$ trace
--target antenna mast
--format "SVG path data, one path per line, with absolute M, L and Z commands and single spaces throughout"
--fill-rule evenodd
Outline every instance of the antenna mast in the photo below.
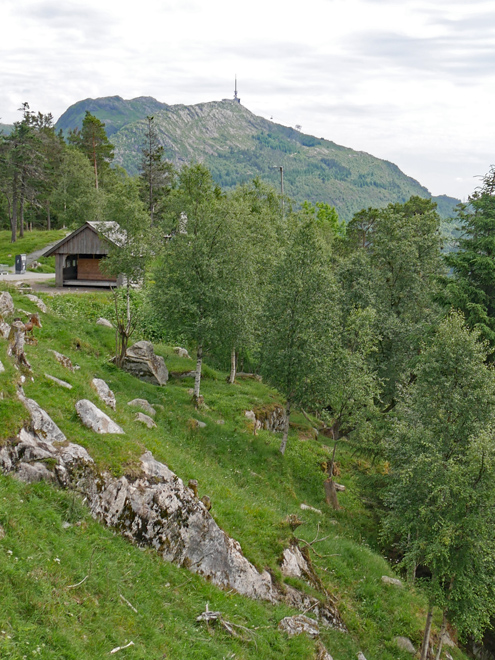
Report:
M 234 98 L 234 102 L 236 102 L 240 104 L 240 98 L 238 97 L 237 90 L 237 77 L 235 74 L 235 85 Z

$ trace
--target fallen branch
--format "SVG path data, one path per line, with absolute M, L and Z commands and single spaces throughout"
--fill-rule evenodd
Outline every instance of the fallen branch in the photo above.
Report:
M 81 585 L 89 578 L 89 574 L 82 579 L 82 580 L 76 584 L 67 586 L 66 589 L 72 589 L 76 588 Z
M 305 411 L 305 410 L 301 408 L 301 411 L 303 415 L 311 426 L 311 427 L 315 432 L 317 435 L 325 429 L 326 427 L 325 425 L 319 429 L 314 426 L 313 427 L 313 422 Z
M 121 594 L 120 593 L 120 597 L 124 603 L 125 602 L 137 615 L 138 612 L 136 608 Z
M 317 526 L 317 532 L 316 536 L 313 540 L 307 544 L 311 546 L 315 543 L 327 540 L 330 536 L 331 535 L 328 535 L 320 539 L 318 538 L 320 529 L 320 523 L 318 523 Z
M 92 566 L 93 558 L 96 548 L 93 548 L 90 559 L 89 566 L 88 574 L 79 582 L 76 584 L 67 586 L 66 588 L 69 589 L 73 589 L 78 587 L 84 583 L 90 576 L 92 571 Z
M 125 649 L 131 647 L 129 646 L 134 646 L 134 642 L 132 641 L 126 645 L 121 647 L 117 647 L 110 651 L 110 654 L 113 654 L 117 652 Z
M 196 618 L 196 622 L 205 622 L 207 625 L 211 622 L 216 622 L 227 632 L 232 636 L 247 641 L 252 641 L 256 644 L 255 640 L 247 640 L 234 629 L 235 627 L 252 635 L 253 631 L 246 627 L 239 624 L 235 624 L 225 619 L 220 611 L 209 611 L 208 603 L 206 603 L 205 611 Z

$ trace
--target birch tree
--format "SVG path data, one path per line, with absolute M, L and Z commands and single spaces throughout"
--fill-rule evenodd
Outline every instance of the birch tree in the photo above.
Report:
M 397 421 L 391 443 L 391 484 L 387 501 L 389 509 L 384 521 L 384 532 L 397 540 L 397 546 L 403 557 L 403 563 L 412 575 L 419 564 L 430 573 L 430 578 L 422 582 L 428 598 L 428 610 L 422 643 L 421 660 L 428 658 L 433 607 L 439 607 L 464 637 L 470 635 L 479 640 L 495 612 L 495 541 L 493 534 L 495 519 L 495 381 L 493 369 L 486 364 L 487 348 L 479 340 L 479 335 L 468 331 L 460 314 L 453 314 L 442 322 L 429 346 L 424 346 L 415 370 L 415 381 L 403 396 L 397 410 Z
M 197 361 L 195 374 L 194 399 L 197 404 L 201 403 L 200 386 L 204 352 L 220 344 L 222 333 L 221 326 L 226 318 L 226 301 L 232 293 L 232 279 L 238 277 L 240 235 L 239 215 L 232 208 L 228 200 L 215 185 L 208 169 L 201 165 L 193 165 L 183 168 L 179 175 L 178 187 L 170 196 L 168 203 L 170 223 L 169 228 L 173 228 L 173 236 L 167 243 L 154 273 L 154 282 L 150 296 L 165 327 L 185 338 L 196 346 Z
M 116 276 L 123 275 L 125 290 L 125 310 L 120 309 L 118 291 L 113 292 L 117 320 L 116 333 L 116 349 L 115 362 L 120 367 L 125 357 L 129 339 L 135 330 L 136 316 L 131 307 L 131 287 L 143 285 L 146 268 L 155 251 L 158 238 L 152 231 L 148 214 L 144 205 L 140 200 L 137 181 L 124 176 L 123 180 L 114 182 L 111 193 L 105 195 L 104 219 L 112 225 L 102 224 L 102 234 L 106 233 L 111 240 L 109 255 L 103 262 L 102 266 L 105 271 Z
M 276 267 L 268 289 L 263 322 L 263 337 L 261 351 L 261 364 L 263 376 L 286 397 L 286 425 L 280 447 L 281 454 L 285 453 L 288 438 L 290 413 L 295 404 L 314 406 L 316 402 L 315 386 L 322 366 L 328 356 L 328 346 L 334 344 L 335 330 L 334 320 L 338 299 L 336 283 L 329 269 L 325 248 L 319 237 L 315 222 L 311 219 L 305 218 L 293 228 L 280 264 Z

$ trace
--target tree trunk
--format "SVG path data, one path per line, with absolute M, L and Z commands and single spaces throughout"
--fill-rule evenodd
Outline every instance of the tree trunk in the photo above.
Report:
M 446 610 L 444 610 L 442 624 L 440 634 L 438 647 L 437 652 L 435 658 L 435 660 L 440 660 L 442 648 L 443 644 L 444 636 L 446 632 L 447 623 Z
M 430 602 L 424 630 L 423 638 L 420 655 L 420 660 L 428 660 L 429 650 L 429 643 L 432 623 L 433 615 L 433 606 Z
M 51 223 L 50 206 L 50 202 L 51 201 L 47 200 L 47 230 L 50 231 L 51 229 Z
M 233 347 L 231 353 L 231 367 L 229 379 L 228 383 L 232 384 L 235 382 L 236 372 L 236 359 L 237 357 L 235 347 Z
M 197 359 L 195 376 L 194 391 L 193 397 L 197 404 L 199 402 L 200 392 L 201 373 L 202 367 L 203 348 L 201 342 L 197 349 Z
M 11 234 L 11 241 L 12 243 L 16 242 L 17 238 L 17 222 L 18 200 L 17 181 L 17 177 L 18 176 L 14 175 L 13 185 L 12 204 Z
M 95 180 L 95 187 L 97 191 L 98 189 L 98 172 L 97 161 L 96 146 L 95 137 L 93 133 L 92 138 L 92 148 L 93 150 L 92 155 L 94 168 Z
M 408 566 L 407 569 L 407 579 L 408 583 L 413 584 L 415 583 L 417 565 L 415 561 L 414 564 Z M 411 536 L 409 532 L 408 534 L 408 547 L 409 545 L 411 540 Z
M 20 238 L 24 238 L 24 194 L 22 190 L 21 189 L 20 204 L 19 202 L 20 219 L 19 217 L 20 223 L 19 227 L 20 231 L 19 234 Z
M 332 428 L 332 434 L 334 438 L 334 446 L 331 460 L 328 466 L 327 470 L 328 478 L 324 483 L 325 493 L 325 497 L 327 504 L 333 508 L 334 510 L 338 510 L 340 507 L 338 502 L 337 493 L 335 485 L 333 478 L 335 459 L 337 445 L 339 438 L 335 438 L 335 433 Z
M 24 351 L 25 337 L 25 325 L 20 321 L 14 321 L 11 326 L 8 338 L 9 344 L 7 351 L 7 355 L 15 358 L 19 366 L 24 366 L 31 370 L 31 366 L 27 359 Z
M 284 455 L 287 443 L 289 430 L 290 413 L 291 407 L 291 403 L 289 398 L 286 403 L 286 417 L 284 431 L 282 441 L 280 447 L 280 452 Z

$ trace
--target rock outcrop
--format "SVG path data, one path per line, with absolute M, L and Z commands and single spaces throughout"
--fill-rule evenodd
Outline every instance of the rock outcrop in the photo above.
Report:
M 392 578 L 388 576 L 382 576 L 381 580 L 383 583 L 401 588 L 404 586 L 401 580 L 397 578 Z
M 72 372 L 73 372 L 80 367 L 75 367 L 72 363 L 71 359 L 64 355 L 56 351 L 57 350 L 50 349 L 51 351 L 54 355 L 56 360 L 63 366 Z
M 190 356 L 187 350 L 187 349 L 180 347 L 174 347 L 173 352 L 180 357 L 190 359 Z
M 31 366 L 24 352 L 25 338 L 25 326 L 21 321 L 17 320 L 11 324 L 8 337 L 9 343 L 7 351 L 7 355 L 14 358 L 18 366 L 25 367 L 31 371 Z
M 168 380 L 168 371 L 163 358 L 154 353 L 153 345 L 147 341 L 140 341 L 127 349 L 125 357 L 123 361 L 122 368 L 129 373 L 142 380 L 160 386 L 165 385 Z
M 283 618 L 278 625 L 279 630 L 286 632 L 290 637 L 302 634 L 305 634 L 313 638 L 319 637 L 319 629 L 318 622 L 302 614 Z
M 67 382 L 45 373 L 45 377 L 60 386 L 67 389 L 72 389 L 73 386 Z
M 283 432 L 286 424 L 286 412 L 283 406 L 277 404 L 255 409 L 253 411 L 258 428 L 262 428 L 274 432 Z
M 10 325 L 4 321 L 2 316 L 0 314 L 0 336 L 4 338 L 4 339 L 8 339 L 10 331 Z
M 416 650 L 410 639 L 402 636 L 394 637 L 394 641 L 399 649 L 403 650 L 412 655 L 416 655 Z
M 49 415 L 32 399 L 26 397 L 23 390 L 19 389 L 17 395 L 20 400 L 30 413 L 31 421 L 31 431 L 40 439 L 46 440 L 51 443 L 57 442 L 61 443 L 66 442 L 66 437 Z

